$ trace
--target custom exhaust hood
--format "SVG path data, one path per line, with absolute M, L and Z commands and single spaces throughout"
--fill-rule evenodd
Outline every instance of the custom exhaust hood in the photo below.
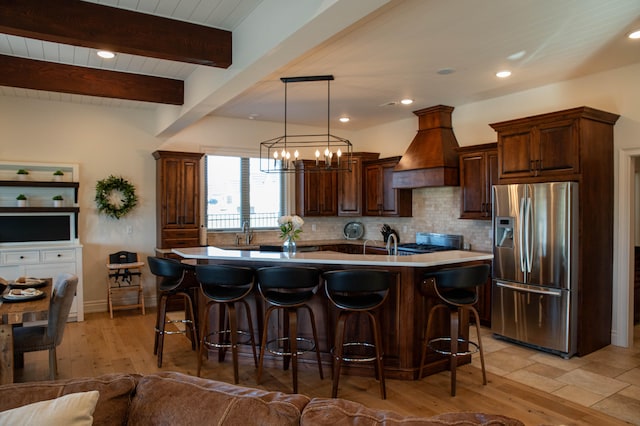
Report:
M 419 110 L 414 112 L 419 118 L 418 132 L 399 162 L 394 168 L 392 188 L 412 188 L 450 186 L 459 186 L 459 163 L 458 154 L 456 150 L 459 146 L 453 132 L 451 116 L 454 108 L 449 106 L 439 105 Z

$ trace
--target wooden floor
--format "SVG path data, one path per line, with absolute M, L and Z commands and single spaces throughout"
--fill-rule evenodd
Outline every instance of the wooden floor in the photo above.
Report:
M 387 400 L 380 400 L 378 384 L 373 378 L 342 376 L 340 382 L 339 397 L 359 402 L 374 408 L 391 410 L 408 415 L 429 416 L 445 412 L 476 411 L 501 414 L 520 419 L 527 425 L 617 425 L 628 424 L 597 411 L 490 373 L 488 386 L 482 386 L 480 369 L 468 364 L 458 369 L 458 388 L 456 397 L 449 396 L 449 373 L 445 372 L 417 381 L 387 380 Z M 182 335 L 167 336 L 165 340 L 164 363 L 162 369 L 158 369 L 153 351 L 155 311 L 149 310 L 144 317 L 133 311 L 116 312 L 112 321 L 107 314 L 89 314 L 83 323 L 68 323 L 63 342 L 58 350 L 59 378 L 84 377 L 116 372 L 123 372 L 147 374 L 162 371 L 175 371 L 195 375 L 196 358 L 189 341 Z M 250 357 L 241 361 L 240 385 L 290 393 L 291 385 L 291 372 L 275 368 L 266 368 L 262 383 L 257 387 L 255 380 L 256 370 Z M 330 369 L 325 369 L 325 380 L 320 380 L 316 364 L 310 362 L 301 366 L 299 376 L 299 392 L 312 397 L 331 397 Z M 16 371 L 16 382 L 46 380 L 48 376 L 47 352 L 25 354 L 25 369 Z M 233 383 L 232 367 L 229 355 L 224 363 L 219 364 L 216 356 L 212 356 L 203 369 L 203 377 Z M 313 356 L 306 356 L 312 362 Z

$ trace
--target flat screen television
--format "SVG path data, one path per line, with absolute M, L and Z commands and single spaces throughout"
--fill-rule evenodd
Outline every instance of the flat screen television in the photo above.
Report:
M 53 213 L 49 214 L 0 214 L 0 244 L 9 243 L 48 242 L 71 242 L 76 239 L 74 221 L 75 217 L 73 213 L 65 214 L 60 214 Z

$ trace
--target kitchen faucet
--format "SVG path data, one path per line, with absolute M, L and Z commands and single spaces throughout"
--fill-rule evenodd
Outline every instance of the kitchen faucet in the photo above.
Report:
M 253 233 L 250 228 L 250 224 L 249 220 L 244 220 L 242 226 L 242 231 L 244 235 L 245 239 L 245 245 L 249 245 L 251 242 L 253 237 Z
M 396 255 L 398 254 L 397 243 L 397 238 L 395 234 L 396 233 L 390 233 L 387 240 L 386 248 L 388 255 Z M 391 242 L 393 238 L 393 249 L 391 246 Z

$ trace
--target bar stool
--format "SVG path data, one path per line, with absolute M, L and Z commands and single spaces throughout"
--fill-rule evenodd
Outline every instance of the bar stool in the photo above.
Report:
M 317 268 L 301 267 L 266 267 L 257 270 L 258 288 L 265 301 L 270 305 L 265 314 L 264 327 L 262 337 L 257 378 L 257 384 L 260 384 L 262 373 L 265 350 L 284 357 L 284 370 L 288 369 L 289 360 L 291 360 L 293 381 L 293 393 L 298 393 L 297 366 L 297 357 L 307 351 L 315 350 L 316 354 L 320 377 L 323 380 L 321 360 L 314 314 L 307 303 L 314 295 L 319 285 L 320 272 Z M 284 310 L 284 330 L 285 336 L 274 339 L 268 341 L 268 328 L 270 315 L 277 310 Z M 305 308 L 309 313 L 314 341 L 298 336 L 298 308 Z M 275 342 L 279 343 L 276 349 L 268 348 Z M 307 348 L 300 347 L 299 343 L 308 344 Z
M 185 334 L 188 330 L 191 336 L 192 350 L 196 349 L 197 332 L 195 326 L 194 315 L 195 309 L 193 300 L 189 294 L 187 289 L 181 286 L 187 266 L 173 259 L 161 258 L 149 256 L 147 259 L 151 272 L 162 280 L 158 283 L 158 289 L 160 297 L 158 304 L 158 308 L 155 331 L 154 354 L 158 354 L 158 367 L 162 368 L 162 355 L 163 351 L 164 335 L 181 334 Z M 183 297 L 185 306 L 185 319 L 170 320 L 166 318 L 167 301 L 174 297 Z M 186 326 L 185 330 L 171 331 L 166 331 L 165 326 L 169 323 L 184 323 Z
M 234 383 L 239 383 L 238 364 L 238 344 L 243 342 L 238 342 L 238 336 L 248 333 L 238 329 L 237 320 L 236 301 L 244 305 L 249 332 L 249 342 L 252 348 L 255 367 L 257 367 L 257 356 L 250 307 L 245 299 L 252 291 L 254 287 L 254 272 L 252 268 L 218 265 L 197 265 L 195 269 L 196 277 L 199 283 L 203 295 L 209 299 L 205 307 L 201 322 L 197 367 L 197 376 L 200 376 L 203 352 L 208 348 L 218 348 L 219 361 L 223 360 L 226 349 L 231 349 L 232 353 L 234 372 Z M 219 324 L 218 331 L 209 332 L 209 324 L 211 312 L 216 305 L 220 306 Z M 218 342 L 213 341 L 217 334 Z M 228 323 L 228 329 L 226 324 L 225 319 Z
M 439 303 L 432 307 L 428 315 L 427 328 L 422 350 L 419 377 L 422 376 L 427 350 L 429 348 L 439 354 L 448 356 L 450 361 L 451 383 L 451 397 L 456 395 L 456 376 L 457 358 L 479 352 L 482 367 L 483 385 L 487 385 L 483 350 L 480 332 L 480 324 L 478 312 L 473 305 L 478 301 L 477 287 L 486 283 L 489 276 L 490 266 L 485 264 L 445 269 L 425 274 L 425 291 L 427 295 L 434 295 L 441 299 Z M 436 312 L 443 309 L 449 311 L 450 336 L 431 338 L 433 319 Z M 460 335 L 460 319 L 466 313 L 472 313 L 474 317 L 478 339 L 477 343 L 465 338 Z
M 376 378 L 380 383 L 380 393 L 382 399 L 386 399 L 386 391 L 384 374 L 382 341 L 377 310 L 387 299 L 392 275 L 387 270 L 358 269 L 348 270 L 330 271 L 323 274 L 326 284 L 325 288 L 328 299 L 338 310 L 338 314 L 333 352 L 333 376 L 332 397 L 337 398 L 338 385 L 341 366 L 343 362 L 374 362 Z M 365 313 L 370 322 L 374 343 L 366 342 L 345 342 L 345 331 L 348 319 L 355 314 Z M 365 353 L 372 348 L 375 349 L 375 354 Z

